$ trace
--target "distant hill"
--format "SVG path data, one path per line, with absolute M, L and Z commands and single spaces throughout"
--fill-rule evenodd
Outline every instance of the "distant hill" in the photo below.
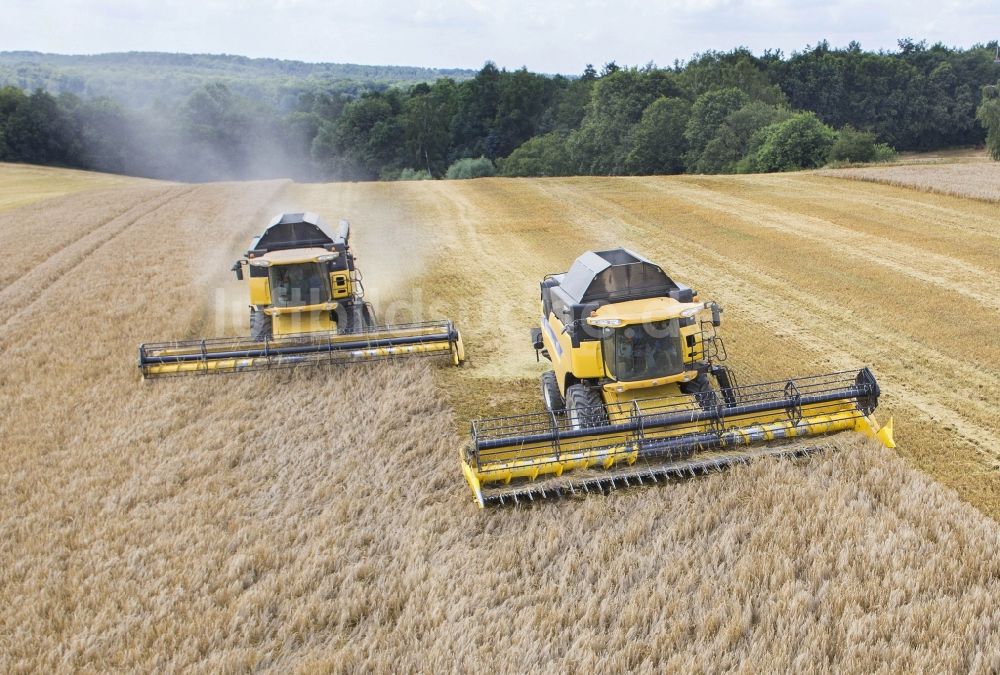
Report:
M 155 104 L 157 100 L 168 102 L 187 95 L 196 88 L 209 82 L 224 82 L 232 91 L 248 97 L 268 99 L 279 108 L 290 106 L 299 92 L 317 88 L 354 92 L 363 89 L 383 89 L 393 85 L 429 82 L 442 77 L 464 80 L 476 75 L 472 70 L 306 62 L 227 55 L 136 52 L 89 55 L 67 55 L 20 51 L 0 52 L 0 86 L 13 85 L 27 90 L 42 89 L 54 94 L 71 93 L 83 97 L 108 96 L 129 107 L 144 108 Z

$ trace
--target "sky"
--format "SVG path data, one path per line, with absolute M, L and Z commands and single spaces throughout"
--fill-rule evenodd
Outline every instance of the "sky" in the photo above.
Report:
M 532 2 L 501 0 L 267 0 L 0 0 L 0 51 L 25 50 L 73 54 L 136 51 L 222 53 L 322 62 L 477 68 L 489 59 L 505 68 L 527 67 L 531 71 L 572 74 L 581 72 L 586 64 L 667 65 L 700 52 L 745 46 L 757 53 L 778 47 L 787 54 L 826 39 L 835 47 L 857 40 L 866 50 L 895 49 L 897 39 L 905 37 L 966 47 L 1000 37 L 1000 0 L 849 0 L 822 2 L 815 0 L 621 0 L 539 0 Z

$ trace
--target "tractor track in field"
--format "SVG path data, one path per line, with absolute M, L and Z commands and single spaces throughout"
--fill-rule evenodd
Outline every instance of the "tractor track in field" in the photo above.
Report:
M 538 377 L 538 369 L 528 339 L 528 328 L 538 326 L 538 283 L 544 275 L 559 270 L 571 249 L 566 240 L 574 236 L 571 228 L 554 227 L 555 212 L 526 198 L 517 184 L 493 182 L 476 191 L 473 186 L 452 188 L 442 186 L 424 198 L 424 222 L 448 222 L 457 224 L 459 231 L 451 246 L 455 253 L 442 261 L 442 266 L 464 291 L 449 299 L 449 306 L 467 327 L 472 343 L 484 346 L 473 352 L 470 348 L 470 367 L 465 377 L 501 381 Z
M 6 315 L 0 323 L 0 332 L 5 331 L 45 299 L 47 292 L 73 271 L 85 259 L 113 241 L 141 220 L 152 215 L 170 203 L 182 198 L 198 188 L 194 186 L 171 188 L 151 202 L 145 202 L 109 219 L 103 224 L 65 246 L 17 280 L 0 291 L 0 303 L 9 308 L 16 307 L 14 311 Z M 141 251 L 134 254 L 138 256 L 144 255 Z
M 1000 310 L 1000 283 L 986 271 L 959 260 L 896 242 L 886 237 L 874 237 L 828 221 L 769 206 L 763 213 L 759 202 L 684 184 L 672 183 L 667 191 L 672 196 L 684 198 L 693 203 L 742 220 L 756 227 L 791 234 L 829 249 L 838 255 L 857 258 L 869 264 L 882 266 L 891 270 L 968 297 L 983 305 Z M 653 181 L 643 181 L 641 184 L 662 192 L 663 186 Z
M 875 183 L 862 183 L 867 189 L 859 189 L 857 182 L 824 174 L 812 174 L 808 176 L 783 176 L 780 183 L 776 183 L 773 175 L 753 180 L 748 177 L 748 184 L 765 189 L 755 196 L 767 202 L 769 192 L 785 191 L 795 193 L 802 199 L 817 202 L 817 181 L 821 181 L 823 195 L 829 194 L 831 198 L 826 201 L 836 204 L 849 201 L 889 216 L 919 208 L 919 220 L 910 225 L 904 222 L 892 222 L 893 234 L 901 227 L 910 233 L 924 234 L 929 225 L 965 232 L 991 240 L 1000 240 L 1000 232 L 996 227 L 970 219 L 970 211 L 968 201 L 957 195 L 917 192 L 889 184 Z M 971 211 L 983 214 L 995 211 L 994 204 L 972 201 Z M 944 201 L 955 200 L 966 202 L 966 210 L 940 204 L 943 196 Z M 727 193 L 732 192 L 732 186 L 722 183 L 718 186 Z M 900 189 L 908 192 L 906 196 L 899 196 Z
M 870 327 L 860 320 L 851 321 L 852 311 L 831 301 L 820 301 L 796 289 L 794 285 L 754 268 L 673 231 L 661 229 L 659 224 L 631 211 L 626 202 L 615 204 L 593 196 L 575 193 L 571 195 L 557 195 L 561 202 L 578 214 L 577 223 L 587 223 L 590 228 L 604 228 L 611 222 L 619 230 L 630 233 L 631 240 L 655 242 L 656 253 L 650 257 L 666 264 L 667 269 L 689 269 L 688 276 L 698 276 L 714 297 L 726 297 L 755 316 L 758 322 L 774 331 L 789 334 L 808 351 L 832 360 L 838 369 L 858 366 L 858 358 L 824 335 L 839 334 L 823 317 L 834 315 L 849 323 L 855 336 L 864 336 L 863 342 L 854 338 L 852 352 L 882 356 L 877 360 L 885 365 L 876 369 L 890 401 L 905 402 L 933 420 L 945 420 L 955 427 L 955 435 L 993 459 L 1000 457 L 1000 438 L 987 424 L 993 417 L 993 403 L 973 401 L 939 377 L 940 364 L 946 363 L 956 379 L 987 391 L 1000 391 L 1000 378 L 904 336 Z M 681 245 L 674 247 L 662 244 L 662 238 L 681 239 Z M 692 265 L 690 252 L 702 261 L 712 261 L 712 265 Z M 895 393 L 901 389 L 907 393 L 905 397 Z M 976 415 L 969 415 L 970 404 Z
M 28 274 L 36 267 L 117 219 L 140 206 L 143 201 L 162 193 L 163 189 L 134 188 L 120 191 L 102 190 L 88 193 L 64 195 L 9 211 L 0 213 L 0 228 L 5 236 L 0 250 L 9 249 L 3 253 L 7 262 L 0 274 L 0 295 L 12 283 L 16 283 L 24 274 Z M 73 214 L 69 219 L 66 212 Z

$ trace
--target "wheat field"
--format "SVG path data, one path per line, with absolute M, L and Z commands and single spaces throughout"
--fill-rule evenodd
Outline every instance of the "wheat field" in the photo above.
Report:
M 985 202 L 811 175 L 724 178 L 554 179 L 382 184 L 299 185 L 283 182 L 182 185 L 145 182 L 103 183 L 0 210 L 0 308 L 0 604 L 0 671 L 139 670 L 358 672 L 577 670 L 997 671 L 1000 667 L 1000 551 L 997 398 L 997 211 Z M 730 362 L 746 381 L 872 364 L 884 390 L 880 415 L 894 414 L 900 448 L 892 453 L 859 438 L 836 437 L 829 453 L 806 462 L 767 462 L 699 480 L 512 509 L 478 513 L 458 470 L 458 454 L 470 416 L 537 407 L 537 373 L 528 340 L 541 274 L 564 270 L 581 249 L 615 245 L 634 247 L 723 305 Z M 453 317 L 464 331 L 470 361 L 461 370 L 425 362 L 141 382 L 134 351 L 142 340 L 245 333 L 245 288 L 230 278 L 229 265 L 274 212 L 296 208 L 352 218 L 353 245 L 381 319 Z
M 114 191 L 115 188 L 145 184 L 156 185 L 157 181 L 139 179 L 79 170 L 63 169 L 54 172 L 51 168 L 28 165 L 0 163 L 0 211 L 27 205 L 37 201 L 82 192 L 93 193 L 103 189 Z
M 821 170 L 817 174 L 831 177 L 867 181 L 917 189 L 937 193 L 1000 202 L 1000 164 L 991 160 L 984 150 L 968 150 L 952 153 L 924 153 L 901 159 L 899 163 L 889 166 L 866 166 Z

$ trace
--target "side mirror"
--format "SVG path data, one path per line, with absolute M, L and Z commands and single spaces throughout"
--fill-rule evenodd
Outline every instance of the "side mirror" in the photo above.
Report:
M 243 275 L 242 262 L 238 260 L 231 269 L 236 274 L 236 278 L 238 281 L 242 281 L 244 277 Z
M 719 327 L 721 324 L 721 315 L 722 309 L 718 304 L 713 302 L 711 306 L 712 318 L 712 322 L 714 327 Z

